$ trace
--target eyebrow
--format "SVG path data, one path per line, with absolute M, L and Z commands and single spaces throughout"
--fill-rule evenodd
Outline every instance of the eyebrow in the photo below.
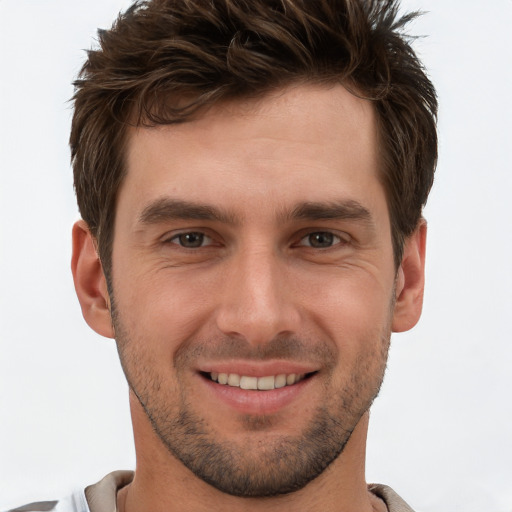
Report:
M 236 220 L 235 216 L 213 206 L 169 198 L 160 198 L 146 206 L 139 216 L 139 222 L 145 225 L 149 225 L 172 220 L 202 220 L 215 221 L 230 224 L 235 224 Z
M 369 226 L 374 228 L 374 220 L 369 210 L 357 201 L 351 200 L 338 200 L 340 201 L 320 202 L 305 202 L 298 205 L 289 213 L 282 214 L 283 220 L 293 219 L 304 220 L 351 220 L 363 222 Z
M 155 200 L 144 208 L 139 217 L 139 222 L 144 225 L 149 225 L 174 220 L 197 220 L 212 221 L 234 225 L 240 222 L 240 217 L 234 213 L 226 211 L 210 205 L 164 197 Z M 353 200 L 341 200 L 326 202 L 302 202 L 289 211 L 284 210 L 278 214 L 279 222 L 285 222 L 295 220 L 352 220 L 362 222 L 372 228 L 375 226 L 373 218 L 369 210 L 358 202 Z

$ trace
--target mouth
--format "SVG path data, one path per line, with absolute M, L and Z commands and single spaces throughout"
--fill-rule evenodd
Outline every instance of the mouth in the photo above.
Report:
M 319 370 L 315 369 L 308 372 L 304 365 L 286 364 L 280 362 L 275 364 L 267 364 L 265 368 L 261 367 L 257 368 L 250 364 L 237 363 L 239 373 L 230 372 L 228 368 L 209 368 L 199 372 L 207 397 L 207 404 L 221 414 L 224 422 L 224 414 L 228 414 L 229 410 L 233 410 L 240 414 L 249 415 L 272 415 L 283 411 L 301 397 L 307 402 L 306 395 L 312 387 Z M 222 404 L 227 405 L 228 410 L 224 409 Z M 272 366 L 276 366 L 275 370 Z
M 206 378 L 218 384 L 235 388 L 239 388 L 243 390 L 251 390 L 268 391 L 292 386 L 312 376 L 317 372 L 298 374 L 293 373 L 285 374 L 271 375 L 259 377 L 243 375 L 232 373 L 205 372 L 201 374 Z

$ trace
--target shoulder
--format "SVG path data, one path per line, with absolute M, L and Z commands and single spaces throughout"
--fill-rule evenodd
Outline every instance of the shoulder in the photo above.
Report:
M 394 491 L 389 487 L 385 485 L 377 484 L 371 484 L 367 486 L 370 492 L 371 492 L 379 498 L 384 501 L 386 505 L 389 512 L 414 512 L 412 508 Z
M 30 503 L 16 508 L 11 509 L 4 512 L 90 512 L 83 490 L 82 491 L 78 491 L 67 497 L 59 500 L 51 501 L 42 501 Z
M 76 492 L 64 499 L 52 501 L 42 501 L 30 503 L 19 507 L 4 511 L 2 512 L 110 512 L 116 509 L 116 494 L 119 489 L 131 482 L 134 474 L 132 471 L 114 471 L 106 476 L 99 482 Z

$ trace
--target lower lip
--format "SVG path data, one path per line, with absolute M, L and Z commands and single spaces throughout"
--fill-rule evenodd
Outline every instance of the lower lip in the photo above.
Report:
M 311 376 L 295 384 L 276 389 L 263 391 L 253 390 L 245 390 L 238 387 L 220 384 L 209 379 L 201 375 L 200 377 L 207 389 L 210 396 L 214 399 L 219 400 L 242 414 L 261 415 L 275 414 L 297 399 L 300 394 L 304 393 L 311 383 L 314 376 Z

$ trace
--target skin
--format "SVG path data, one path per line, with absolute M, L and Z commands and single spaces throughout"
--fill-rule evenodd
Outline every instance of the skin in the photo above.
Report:
M 91 327 L 104 336 L 115 337 L 128 382 L 137 458 L 136 479 L 117 495 L 120 511 L 286 510 L 363 511 L 386 509 L 365 487 L 364 467 L 368 409 L 382 382 L 391 331 L 409 330 L 419 319 L 422 305 L 426 227 L 423 220 L 406 243 L 400 268 L 394 266 L 389 216 L 384 190 L 379 180 L 378 138 L 372 103 L 355 97 L 340 86 L 328 88 L 300 85 L 257 100 L 216 105 L 195 120 L 179 125 L 132 129 L 127 145 L 127 176 L 118 194 L 112 261 L 112 298 L 109 294 L 94 242 L 83 220 L 74 225 L 73 275 L 84 316 Z M 228 399 L 222 398 L 226 387 L 208 380 L 205 373 L 229 371 L 258 376 L 293 372 L 309 374 L 303 383 L 275 392 L 230 390 Z M 328 453 L 344 451 L 311 476 L 301 475 L 300 487 L 291 491 L 285 486 L 299 479 L 299 461 L 310 441 L 312 457 L 321 450 L 312 429 L 319 424 L 330 434 Z M 206 483 L 194 463 L 206 453 L 197 439 L 215 445 L 225 457 L 206 464 L 229 477 Z M 241 473 L 252 478 L 252 486 L 243 498 L 227 487 Z M 262 490 L 274 485 L 286 490 L 271 497 L 262 497 Z M 192 437 L 180 420 L 185 415 L 198 430 Z M 227 471 L 234 463 L 238 471 Z

